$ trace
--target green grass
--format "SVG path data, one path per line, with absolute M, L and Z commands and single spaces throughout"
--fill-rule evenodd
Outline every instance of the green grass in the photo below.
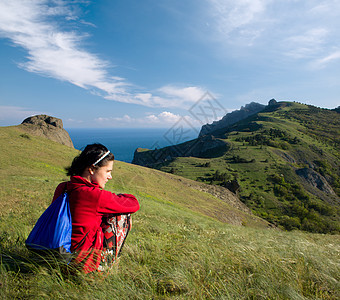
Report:
M 217 185 L 222 185 L 223 181 L 213 179 L 215 171 L 226 175 L 226 181 L 236 179 L 240 186 L 239 195 L 243 202 L 256 214 L 276 225 L 289 230 L 293 228 L 322 233 L 340 233 L 340 210 L 339 206 L 340 186 L 339 144 L 340 128 L 339 114 L 333 111 L 320 109 L 297 103 L 283 103 L 277 111 L 266 111 L 255 115 L 232 126 L 228 129 L 217 131 L 216 137 L 223 139 L 228 143 L 229 149 L 219 157 L 209 158 L 185 157 L 179 157 L 156 167 L 161 170 L 195 180 Z M 313 168 L 328 180 L 337 196 L 332 196 L 309 187 L 296 175 L 295 170 L 304 167 Z M 306 208 L 310 214 L 298 214 L 296 208 L 297 204 L 302 209 Z M 278 175 L 282 176 L 284 184 L 279 184 L 271 179 Z M 270 135 L 270 131 L 279 133 L 283 136 Z M 306 194 L 308 200 L 301 198 L 301 194 Z M 324 211 L 333 211 L 325 215 Z M 296 222 L 290 218 L 298 218 Z M 320 209 L 315 213 L 315 208 Z
M 133 217 L 133 228 L 127 239 L 120 261 L 109 274 L 93 275 L 69 274 L 63 265 L 55 263 L 49 265 L 37 263 L 25 248 L 24 241 L 39 215 L 50 202 L 55 186 L 65 178 L 63 167 L 68 165 L 77 151 L 36 137 L 22 138 L 17 128 L 0 128 L 1 144 L 1 184 L 0 249 L 1 253 L 0 274 L 0 296 L 4 299 L 120 299 L 310 299 L 339 299 L 339 264 L 340 240 L 338 235 L 326 235 L 306 233 L 296 231 L 288 232 L 265 228 L 265 222 L 253 221 L 252 227 L 235 226 L 221 222 L 214 218 L 212 212 L 225 209 L 225 213 L 238 213 L 246 220 L 252 220 L 230 206 L 226 209 L 215 197 L 198 190 L 196 183 L 154 170 L 119 162 L 115 163 L 113 181 L 107 188 L 115 192 L 135 193 L 141 204 L 141 209 Z

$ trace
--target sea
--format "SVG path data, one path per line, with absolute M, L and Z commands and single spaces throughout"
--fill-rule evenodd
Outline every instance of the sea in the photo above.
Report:
M 134 153 L 137 148 L 158 149 L 162 147 L 173 145 L 194 139 L 198 136 L 199 130 L 194 128 L 187 129 L 181 128 L 65 128 L 69 134 L 76 149 L 83 150 L 87 144 L 100 143 L 106 146 L 115 156 L 116 160 L 132 163 Z

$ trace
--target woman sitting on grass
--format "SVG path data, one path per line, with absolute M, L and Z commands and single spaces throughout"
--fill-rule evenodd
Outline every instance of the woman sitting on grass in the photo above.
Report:
M 137 199 L 133 195 L 127 194 L 116 194 L 104 190 L 105 185 L 112 177 L 111 173 L 113 167 L 114 155 L 104 146 L 100 144 L 92 144 L 87 146 L 80 155 L 74 158 L 71 166 L 67 169 L 70 181 L 59 184 L 54 195 L 53 201 L 59 197 L 65 190 L 69 192 L 69 198 L 72 221 L 71 251 L 75 254 L 72 263 L 87 273 L 95 271 L 100 271 L 107 270 L 117 258 L 120 252 L 131 226 L 130 214 L 139 210 L 139 204 Z

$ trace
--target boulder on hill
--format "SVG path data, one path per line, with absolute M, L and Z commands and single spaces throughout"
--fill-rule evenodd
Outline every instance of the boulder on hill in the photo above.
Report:
M 70 147 L 74 147 L 72 141 L 67 131 L 63 127 L 63 123 L 61 119 L 54 117 L 46 115 L 37 115 L 26 118 L 19 126 L 20 128 L 33 135 L 47 138 L 51 140 L 62 144 Z

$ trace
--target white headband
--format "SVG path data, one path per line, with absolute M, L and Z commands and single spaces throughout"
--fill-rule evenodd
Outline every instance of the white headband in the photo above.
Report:
M 109 149 L 105 154 L 100 157 L 93 165 L 95 166 L 97 164 L 107 156 L 110 152 Z

